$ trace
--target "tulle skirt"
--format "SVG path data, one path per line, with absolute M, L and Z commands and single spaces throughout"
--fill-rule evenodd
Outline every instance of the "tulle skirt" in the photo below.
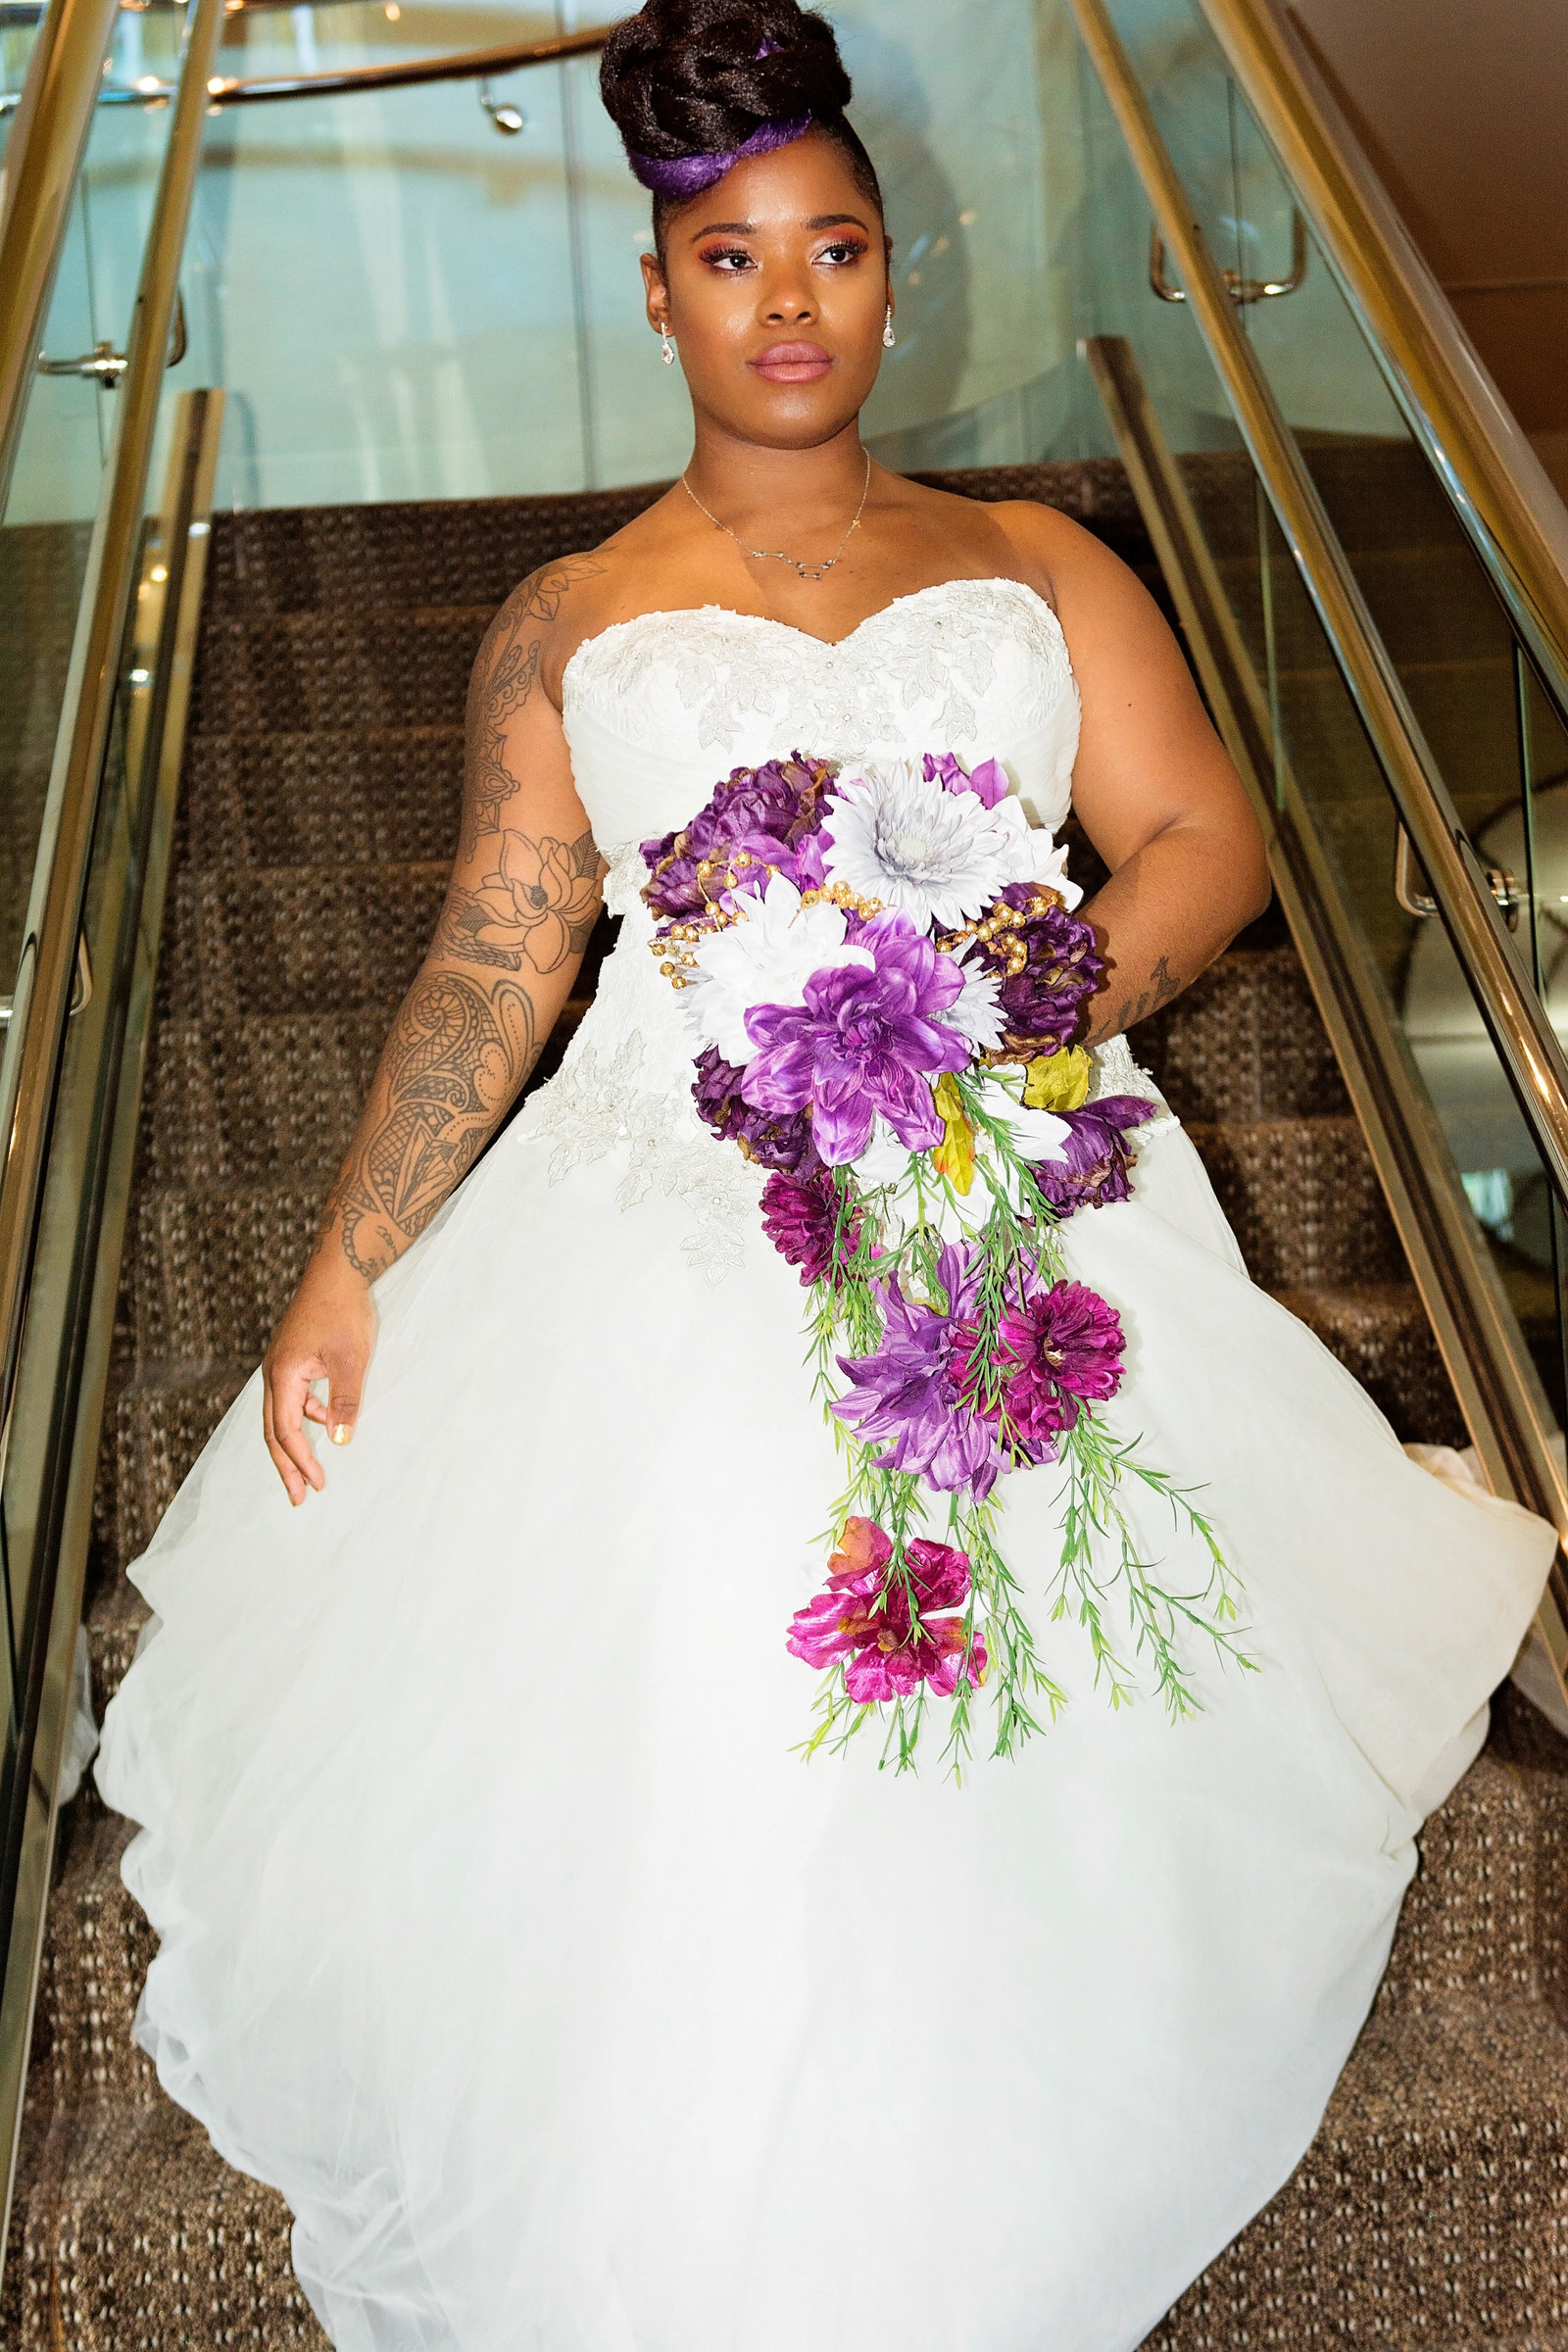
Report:
M 1059 1548 L 1059 1474 L 1046 1467 L 1004 1481 L 1004 1541 L 1069 1705 L 1046 1738 L 953 1784 L 932 1747 L 918 1775 L 879 1771 L 875 1735 L 803 1762 L 813 1678 L 783 1646 L 789 1618 L 822 1581 L 819 1541 L 843 1471 L 808 1387 L 799 1283 L 758 1231 L 716 1284 L 684 1252 L 690 1202 L 656 1190 L 625 1207 L 625 1146 L 559 1175 L 531 1104 L 378 1291 L 381 1331 L 354 1446 L 327 1454 L 327 1488 L 294 1512 L 264 1451 L 257 1382 L 236 1401 L 135 1573 L 158 1618 L 108 1718 L 98 1777 L 108 1801 L 142 1824 L 124 1870 L 162 1937 L 137 2027 L 166 2085 L 232 2163 L 284 2192 L 302 2284 L 340 2352 L 1125 2352 L 1290 2173 L 1310 2138 L 1383 1972 L 1420 1819 L 1465 1767 L 1541 1592 L 1553 1541 L 1538 1521 L 1415 1467 L 1358 1387 L 1293 1317 L 1250 1284 L 1190 1142 L 1168 1121 L 1144 1142 L 1132 1200 L 1071 1221 L 1072 1269 L 1120 1308 L 1129 1336 L 1128 1378 L 1106 1421 L 1203 1496 L 1245 1585 L 1252 1676 L 1193 1652 L 1203 1711 L 1173 1725 L 1152 1697 L 1112 1714 L 1074 1624 L 1039 1622 Z M 1158 1499 L 1128 1499 L 1143 1544 L 1180 1571 L 1185 1540 Z

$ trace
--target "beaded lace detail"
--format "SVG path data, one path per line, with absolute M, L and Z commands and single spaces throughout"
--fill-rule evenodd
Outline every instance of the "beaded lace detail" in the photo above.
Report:
M 696 1213 L 696 1226 L 681 1244 L 687 1258 L 714 1284 L 743 1260 L 748 1223 L 755 1224 L 761 1178 L 737 1152 L 707 1133 L 681 1097 L 649 1081 L 647 1045 L 635 1029 L 603 1053 L 585 1039 L 538 1099 L 533 1133 L 554 1142 L 548 1175 L 558 1183 L 575 1167 L 600 1159 L 619 1145 L 625 1147 L 625 1168 L 614 1197 L 624 1212 L 657 1192 L 683 1200 Z
M 1004 579 L 951 581 L 894 602 L 836 644 L 819 640 L 783 622 L 714 607 L 639 615 L 587 640 L 567 664 L 564 692 L 617 712 L 617 726 L 630 736 L 657 737 L 664 721 L 660 686 L 671 688 L 699 747 L 724 757 L 744 722 L 758 720 L 776 730 L 780 749 L 800 747 L 821 757 L 852 760 L 907 740 L 945 746 L 977 740 L 986 730 L 981 711 L 998 679 L 999 600 L 1006 607 L 1004 635 L 1026 658 L 1019 667 L 1028 684 L 1007 697 L 1014 725 L 1040 722 L 1076 690 L 1060 626 L 1049 606 L 1022 583 Z

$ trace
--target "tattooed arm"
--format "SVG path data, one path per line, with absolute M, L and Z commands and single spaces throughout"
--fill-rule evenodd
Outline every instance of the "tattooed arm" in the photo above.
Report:
M 601 864 L 573 783 L 560 717 L 540 679 L 552 633 L 574 583 L 601 568 L 589 558 L 550 566 L 523 583 L 498 614 L 476 660 L 468 696 L 466 785 L 459 853 L 433 941 L 397 1015 L 350 1149 L 326 1203 L 311 1261 L 268 1353 L 264 1370 L 264 1420 L 269 1450 L 294 1503 L 324 1479 L 302 1421 L 322 1423 L 339 1446 L 352 1437 L 375 1328 L 369 1286 L 417 1237 L 489 1141 L 528 1076 L 567 997 L 599 908 Z M 309 1392 L 322 1378 L 330 1385 L 325 1405 Z
M 1103 1043 L 1161 1007 L 1192 983 L 1269 901 L 1270 886 L 1261 835 L 1244 788 L 1202 707 L 1178 645 L 1138 578 L 1099 541 L 1059 514 L 1036 507 L 1010 506 L 997 511 L 1029 575 L 1038 574 L 1061 619 L 1082 700 L 1082 730 L 1073 778 L 1074 808 L 1112 878 L 1081 910 L 1097 931 L 1109 969 L 1093 1004 L 1085 1043 Z

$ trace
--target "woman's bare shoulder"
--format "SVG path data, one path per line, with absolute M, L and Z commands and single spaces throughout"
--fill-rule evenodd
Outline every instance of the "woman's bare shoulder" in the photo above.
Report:
M 485 646 L 493 653 L 505 646 L 524 652 L 559 707 L 560 676 L 577 646 L 621 616 L 666 534 L 661 513 L 667 505 L 667 495 L 594 548 L 553 558 L 525 577 L 510 594 L 493 620 Z

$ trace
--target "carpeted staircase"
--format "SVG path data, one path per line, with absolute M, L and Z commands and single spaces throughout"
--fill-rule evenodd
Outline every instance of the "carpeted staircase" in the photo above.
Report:
M 431 928 L 455 833 L 466 672 L 495 604 L 534 564 L 603 538 L 649 495 L 629 492 L 562 499 L 242 514 L 217 521 L 98 1498 L 89 1626 L 99 1707 L 125 1668 L 145 1610 L 123 1576 L 285 1304 L 392 1011 Z M 1311 2153 L 1269 2208 L 1190 2291 L 1151 2340 L 1164 2352 L 1359 2339 L 1443 2352 L 1568 2352 L 1568 1750 L 1520 1698 L 1504 1693 L 1487 1751 L 1427 1832 L 1388 1979 Z M 173 2352 L 322 2343 L 292 2282 L 281 2200 L 226 2169 L 157 2087 L 129 2034 L 152 1938 L 117 1876 L 128 1830 L 85 1791 L 63 1826 L 0 2324 L 0 2342 L 33 2352 Z M 1307 1320 L 1369 1387 L 1403 1436 L 1463 1442 L 1457 1413 L 1293 950 L 1268 917 L 1136 1041 L 1193 1130 L 1256 1277 Z M 979 496 L 1040 495 L 1071 511 L 1149 573 L 1149 552 L 1118 467 L 1100 463 L 951 478 Z

